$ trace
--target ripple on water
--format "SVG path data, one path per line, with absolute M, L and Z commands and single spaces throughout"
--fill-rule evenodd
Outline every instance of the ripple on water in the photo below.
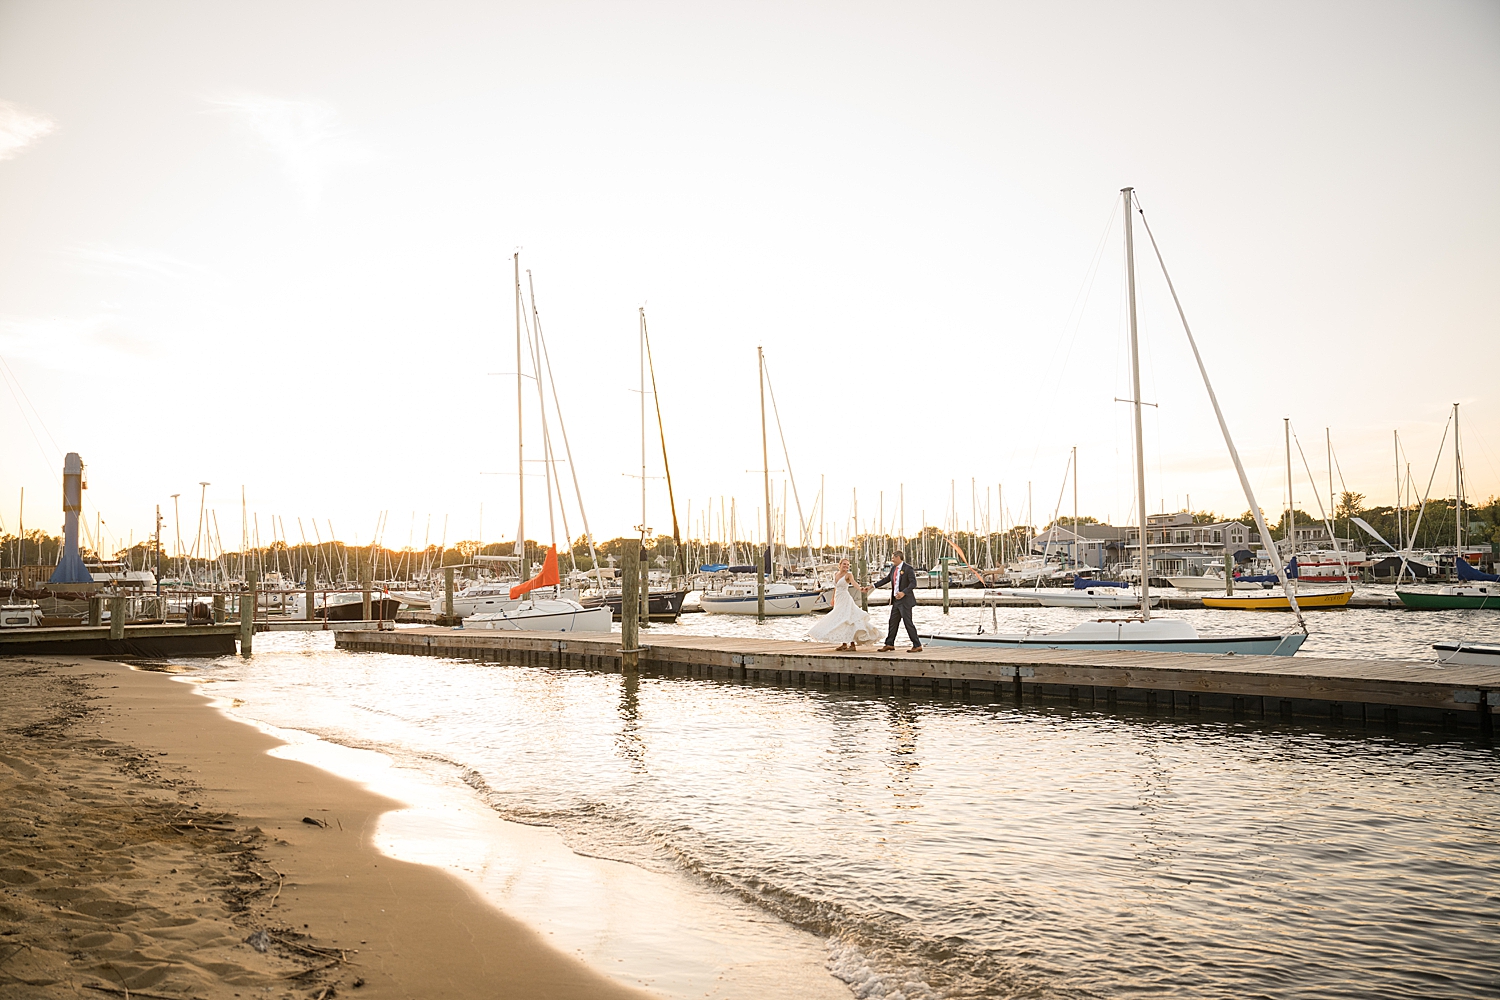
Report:
M 1073 710 L 990 705 L 340 652 L 323 635 L 264 636 L 251 663 L 221 660 L 209 669 L 236 683 L 242 711 L 262 721 L 383 748 L 417 766 L 456 766 L 501 816 L 557 827 L 577 850 L 689 875 L 827 939 L 830 969 L 862 997 L 1073 997 L 1142 994 L 1185 996 L 1457 997 L 1500 992 L 1499 798 L 1493 748 L 1472 741 L 1223 721 L 1185 722 Z

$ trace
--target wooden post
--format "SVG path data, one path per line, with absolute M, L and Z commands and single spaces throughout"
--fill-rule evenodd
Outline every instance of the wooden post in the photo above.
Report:
M 126 613 L 126 598 L 122 595 L 115 595 L 110 598 L 110 640 L 123 640 L 124 636 Z
M 856 578 L 861 587 L 859 597 L 861 610 L 868 611 L 868 593 L 861 588 L 868 585 L 869 581 L 868 561 L 862 549 L 856 557 Z
M 305 596 L 306 602 L 304 619 L 311 622 L 315 617 L 314 611 L 315 591 L 315 577 L 314 570 L 310 567 L 305 570 Z
M 89 598 L 88 623 L 90 626 L 95 627 L 102 625 L 103 598 L 97 595 Z
M 226 606 L 225 595 L 221 593 L 217 593 L 213 595 L 212 604 L 212 619 L 215 624 L 223 624 L 226 619 Z
M 643 553 L 643 557 L 639 559 L 639 588 L 638 609 L 640 628 L 650 628 L 649 607 L 649 578 L 650 560 Z
M 450 620 L 454 615 L 454 567 L 444 567 L 444 616 Z
M 1234 589 L 1233 562 L 1233 556 L 1227 552 L 1224 559 L 1225 589 L 1226 596 L 1233 595 Z
M 638 608 L 640 582 L 639 549 L 634 540 L 629 540 L 623 549 L 621 561 L 622 609 L 621 666 L 623 671 L 635 672 L 638 668 L 639 625 Z
M 372 581 L 368 565 L 361 559 L 360 568 L 362 591 L 362 621 L 368 621 L 372 619 Z
M 765 562 L 762 554 L 757 553 L 757 622 L 765 622 L 765 595 L 766 583 Z
M 251 657 L 254 631 L 254 619 L 258 601 L 257 574 L 253 569 L 245 573 L 245 589 L 240 596 L 240 656 Z
M 942 613 L 947 616 L 950 611 L 950 596 L 949 592 L 950 582 L 950 574 L 949 570 L 950 558 L 945 556 L 940 559 L 941 567 L 942 607 Z

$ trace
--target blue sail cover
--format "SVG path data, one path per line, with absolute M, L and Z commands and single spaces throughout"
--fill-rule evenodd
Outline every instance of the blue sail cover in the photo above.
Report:
M 1104 587 L 1129 588 L 1130 584 L 1119 581 L 1093 580 L 1075 576 L 1073 583 L 1074 589 L 1079 590 L 1086 589 L 1092 587 Z
M 1485 573 L 1475 568 L 1463 556 L 1455 556 L 1455 569 L 1458 579 L 1464 581 L 1475 581 L 1500 582 L 1500 575 Z
M 716 563 L 714 564 L 706 564 L 700 566 L 700 572 L 713 573 L 723 571 L 729 568 L 728 564 L 722 563 Z

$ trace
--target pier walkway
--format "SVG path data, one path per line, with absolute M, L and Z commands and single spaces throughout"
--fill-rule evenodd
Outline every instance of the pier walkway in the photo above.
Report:
M 0 655 L 99 655 L 162 658 L 178 656 L 217 656 L 234 654 L 241 627 L 231 624 L 128 624 L 113 628 L 108 624 L 95 626 L 36 627 L 0 629 Z
M 1428 729 L 1492 731 L 1492 709 L 1500 703 L 1500 668 L 1407 661 L 1112 651 L 974 649 L 930 646 L 921 653 L 834 653 L 829 646 L 795 641 L 648 634 L 642 636 L 638 670 L 662 675 L 974 699 L 1048 702 L 1058 700 L 1106 709 L 1125 707 L 1176 714 L 1218 710 L 1246 717 L 1290 719 L 1300 717 L 1364 726 L 1419 725 Z M 515 664 L 620 671 L 622 662 L 620 635 L 580 636 L 445 628 L 404 628 L 393 631 L 337 632 L 337 646 L 346 650 L 462 658 Z

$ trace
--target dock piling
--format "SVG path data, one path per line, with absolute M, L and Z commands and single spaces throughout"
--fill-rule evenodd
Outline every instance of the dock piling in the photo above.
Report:
M 224 624 L 226 617 L 226 608 L 225 595 L 221 593 L 213 595 L 212 602 L 212 619 L 215 624 Z
M 621 670 L 630 674 L 638 669 L 639 649 L 639 614 L 634 610 L 638 607 L 640 582 L 639 549 L 635 544 L 626 544 L 621 555 L 622 614 L 621 661 Z
M 942 613 L 947 616 L 950 612 L 950 574 L 949 569 L 950 557 L 943 557 L 940 559 L 941 567 L 942 607 Z
M 88 621 L 89 626 L 94 627 L 102 626 L 103 598 L 97 595 L 89 598 Z
M 444 567 L 444 616 L 451 620 L 454 615 L 454 567 Z
M 245 590 L 240 596 L 240 637 L 240 656 L 251 657 L 254 631 L 254 617 L 258 601 L 257 584 L 257 573 L 253 570 L 248 570 L 245 575 Z
M 123 640 L 126 614 L 126 598 L 122 595 L 115 595 L 110 597 L 110 640 Z
M 372 619 L 372 581 L 368 566 L 361 560 L 362 613 L 361 620 L 368 621 Z
M 305 620 L 310 621 L 314 620 L 315 580 L 313 568 L 309 567 L 305 571 Z

